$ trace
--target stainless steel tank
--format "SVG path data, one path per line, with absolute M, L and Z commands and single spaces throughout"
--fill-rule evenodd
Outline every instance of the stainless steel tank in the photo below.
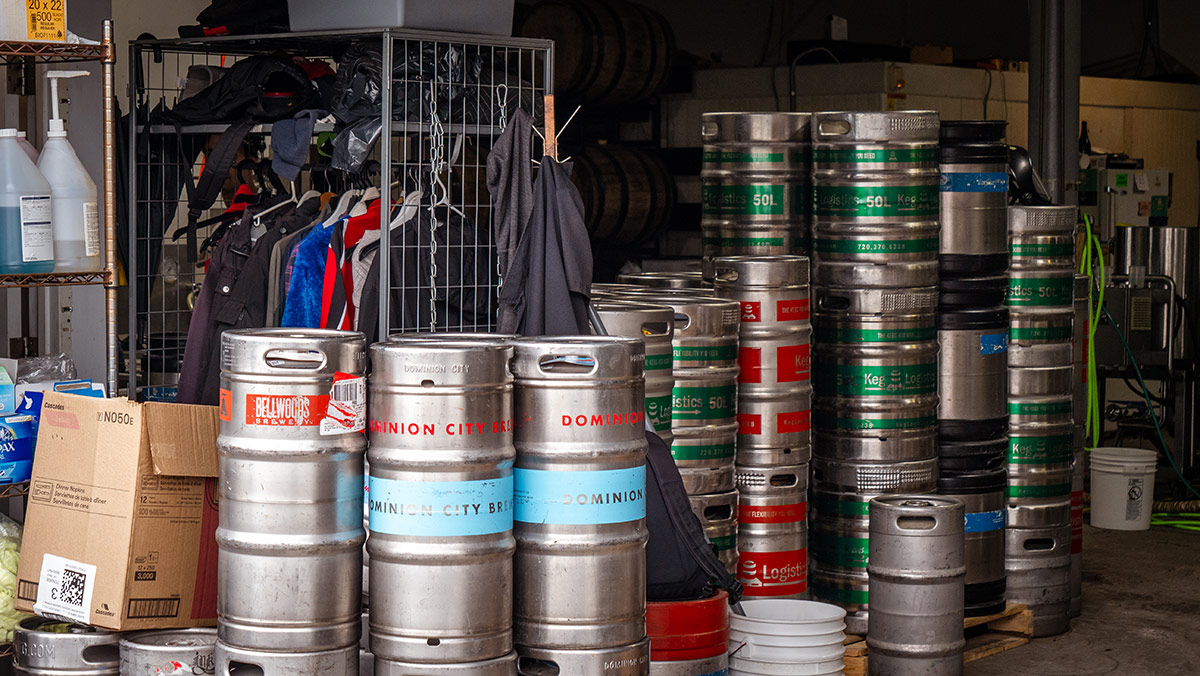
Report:
M 120 642 L 120 672 L 122 676 L 161 676 L 165 674 L 213 674 L 215 667 L 215 647 L 218 633 L 213 627 L 141 632 L 125 636 Z
M 1006 407 L 1008 370 L 1007 356 L 1009 332 L 1009 313 L 1005 307 L 944 311 L 938 314 L 938 422 L 939 434 L 945 439 L 975 439 L 992 438 L 1004 434 L 1008 424 Z
M 808 461 L 811 421 L 811 377 L 810 373 L 811 335 L 808 260 L 802 256 L 719 257 L 713 261 L 715 288 L 719 297 L 739 301 L 741 308 L 739 340 L 738 417 L 738 463 L 758 466 L 778 462 L 797 464 Z
M 330 653 L 328 664 L 345 664 L 347 672 L 356 669 L 360 629 L 363 543 L 362 510 L 366 415 L 364 371 L 365 342 L 361 333 L 298 329 L 226 330 L 222 337 L 221 399 L 225 402 L 217 443 L 220 456 L 218 548 L 218 624 L 221 643 L 228 647 L 271 654 Z M 218 649 L 218 670 L 227 668 Z
M 640 340 L 620 337 L 527 338 L 515 342 L 514 440 L 516 447 L 514 532 L 516 539 L 514 610 L 514 636 L 523 659 L 533 650 L 578 650 L 614 649 L 640 642 L 645 635 L 645 547 L 648 535 L 645 524 L 646 450 L 643 371 L 644 347 Z M 583 580 L 598 582 L 581 588 Z
M 672 344 L 674 329 L 674 310 L 668 306 L 624 301 L 593 301 L 592 306 L 602 322 L 607 335 L 641 338 L 645 345 L 645 390 L 646 412 L 653 428 L 670 448 L 672 444 L 672 393 L 674 385 L 672 370 Z
M 370 607 L 370 650 L 378 659 L 406 663 L 472 663 L 500 658 L 512 651 L 513 527 L 513 377 L 509 367 L 514 348 L 503 340 L 442 340 L 381 343 L 371 346 L 372 375 L 369 381 L 370 537 L 368 541 L 373 589 Z
M 965 505 L 964 543 L 966 573 L 965 582 L 965 612 L 968 617 L 988 615 L 1004 610 L 1005 572 L 1004 566 L 1005 554 L 1006 496 L 1007 482 L 1005 469 L 978 472 L 948 474 L 944 471 L 939 478 L 938 489 L 939 494 L 957 499 Z
M 705 276 L 711 278 L 710 259 L 720 256 L 741 255 L 782 255 L 807 253 L 812 202 L 811 189 L 810 113 L 706 113 L 701 116 L 701 135 L 703 143 L 701 230 L 704 244 Z
M 117 676 L 120 672 L 120 659 L 118 643 L 123 635 L 119 633 L 96 629 L 92 627 L 38 617 L 29 617 L 22 620 L 14 630 L 12 667 L 14 673 L 23 676 Z
M 735 573 L 739 555 L 737 547 L 737 539 L 739 499 L 737 490 L 729 490 L 721 493 L 707 494 L 690 494 L 689 499 L 692 509 L 699 519 L 707 538 L 716 550 L 718 558 L 730 573 Z
M 1189 321 L 1183 321 L 1174 337 L 1176 359 L 1194 359 L 1198 356 L 1195 351 L 1199 337 L 1193 330 L 1200 327 L 1200 264 L 1200 238 L 1195 227 L 1156 227 L 1150 229 L 1150 249 L 1148 273 L 1167 276 L 1173 278 L 1177 295 L 1185 306 Z
M 1006 529 L 1006 559 L 1005 563 L 1007 579 L 1006 598 L 1013 602 L 1026 604 L 1033 613 L 1033 637 L 1055 636 L 1069 630 L 1070 574 L 1070 525 L 1065 524 L 1060 526 L 1037 528 L 1018 528 L 1010 527 Z
M 737 466 L 738 502 L 738 540 L 739 560 L 737 577 L 745 587 L 745 596 L 755 598 L 802 598 L 808 587 L 808 548 L 807 509 L 808 465 L 764 467 Z
M 941 223 L 939 260 L 940 274 L 944 277 L 968 277 L 1003 273 L 1009 266 L 1007 226 L 1008 168 L 1007 147 L 1004 143 L 1006 122 L 989 120 L 955 121 L 942 120 L 940 128 L 940 217 Z
M 963 633 L 964 583 L 966 572 L 964 540 L 964 504 L 957 499 L 941 496 L 879 496 L 870 502 L 869 587 L 871 614 L 867 639 L 870 656 L 868 663 L 869 674 L 881 676 L 961 676 L 965 641 Z
M 882 285 L 868 282 L 864 277 L 886 271 L 887 286 L 936 286 L 938 277 L 939 223 L 938 114 L 930 111 L 907 111 L 903 112 L 818 113 L 813 116 L 813 186 L 814 194 L 812 247 L 814 264 L 813 284 L 833 286 Z M 858 276 L 860 284 L 845 284 L 848 275 Z

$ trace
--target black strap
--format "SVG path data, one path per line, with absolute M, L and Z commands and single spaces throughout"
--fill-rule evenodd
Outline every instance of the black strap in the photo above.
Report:
M 686 545 L 690 554 L 699 566 L 717 586 L 728 591 L 730 604 L 739 602 L 743 592 L 743 585 L 729 573 L 708 544 L 707 539 L 687 497 L 679 472 L 669 452 L 662 453 L 656 452 L 656 446 L 666 449 L 666 444 L 660 441 L 657 445 L 651 442 L 646 462 L 660 485 L 663 501 L 669 518 L 675 530 Z M 648 438 L 655 433 L 647 431 Z
M 189 171 L 186 184 L 188 195 L 187 249 L 188 261 L 193 263 L 198 260 L 197 251 L 196 232 L 199 227 L 200 216 L 214 204 L 232 166 L 243 141 L 256 122 L 251 118 L 247 117 L 234 123 L 221 135 L 213 149 L 208 153 L 204 168 L 198 181 L 193 182 Z M 182 150 L 182 130 L 176 124 L 176 133 Z

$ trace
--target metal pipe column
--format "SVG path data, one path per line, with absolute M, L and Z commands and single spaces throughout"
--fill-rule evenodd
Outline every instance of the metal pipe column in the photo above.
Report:
M 1056 205 L 1077 205 L 1078 155 L 1081 0 L 1031 0 L 1030 5 L 1030 34 L 1028 138 L 1029 149 L 1038 171 Z

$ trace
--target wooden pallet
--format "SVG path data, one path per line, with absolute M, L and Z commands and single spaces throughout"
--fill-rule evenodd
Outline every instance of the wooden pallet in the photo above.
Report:
M 964 662 L 971 662 L 1029 643 L 1033 630 L 1033 615 L 1025 605 L 1010 602 L 1002 612 L 986 616 L 964 618 L 964 633 L 967 642 L 964 652 Z M 862 636 L 847 635 L 845 639 L 844 676 L 867 676 L 868 648 L 865 640 Z

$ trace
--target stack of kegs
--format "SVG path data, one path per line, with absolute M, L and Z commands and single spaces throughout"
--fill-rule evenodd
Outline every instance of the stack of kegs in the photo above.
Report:
M 711 260 L 717 256 L 807 254 L 811 203 L 810 174 L 811 151 L 809 123 L 810 113 L 744 113 L 718 112 L 702 114 L 701 133 L 703 142 L 702 189 L 702 229 L 705 277 L 711 279 Z
M 593 306 L 608 333 L 643 337 L 647 341 L 648 363 L 658 346 L 650 347 L 660 322 L 639 324 L 626 318 L 633 313 L 648 316 L 647 306 L 656 308 L 671 318 L 673 329 L 665 354 L 672 360 L 669 429 L 663 439 L 668 442 L 692 506 L 720 560 L 732 574 L 737 566 L 738 493 L 735 487 L 734 461 L 737 430 L 736 411 L 739 306 L 736 302 L 699 295 L 712 290 L 668 288 L 626 287 L 615 289 L 606 288 L 594 292 Z M 650 414 L 650 374 L 647 370 L 647 410 Z
M 1008 285 L 1007 158 L 1004 121 L 942 121 L 940 131 L 940 183 L 941 213 L 938 333 L 939 351 L 939 492 L 959 499 L 966 504 L 965 612 L 969 617 L 1003 611 L 1005 600 L 1004 539 L 1008 413 L 1008 365 L 1009 311 L 1003 304 Z
M 809 316 L 808 259 L 801 256 L 734 256 L 714 258 L 712 264 L 716 295 L 740 303 L 737 409 L 736 480 L 739 493 L 738 536 L 739 562 L 737 574 L 748 597 L 798 598 L 807 591 L 807 495 L 809 474 L 811 402 L 810 367 L 811 326 Z
M 938 273 L 938 116 L 934 112 L 819 113 L 813 116 L 813 254 L 814 342 L 813 563 L 813 598 L 844 606 L 850 633 L 866 633 L 868 597 L 868 502 L 881 494 L 933 492 L 936 488 L 937 355 L 936 316 Z
M 1075 283 L 1074 256 L 1075 207 L 1065 206 L 1014 206 L 1008 208 L 1012 258 L 1008 300 L 1011 316 L 1009 359 L 1009 400 L 1008 503 L 1006 539 L 1007 599 L 1028 604 L 1034 615 L 1034 636 L 1046 636 L 1067 632 L 1070 594 L 1071 489 L 1074 451 L 1076 447 L 1073 352 Z

